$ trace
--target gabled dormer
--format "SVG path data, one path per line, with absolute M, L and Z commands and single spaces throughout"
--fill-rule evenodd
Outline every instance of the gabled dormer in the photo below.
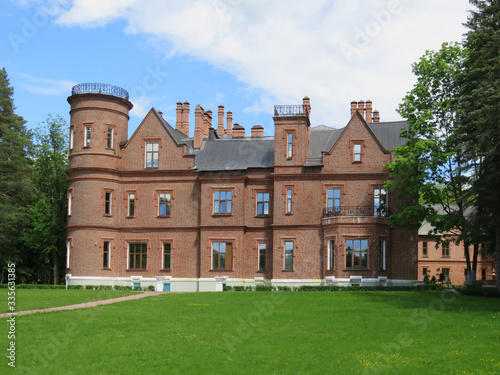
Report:
M 296 170 L 298 173 L 304 165 L 306 159 L 310 136 L 310 115 L 311 107 L 309 97 L 304 97 L 302 105 L 276 105 L 274 117 L 275 129 L 274 162 L 275 168 L 292 168 L 286 171 L 293 172 Z

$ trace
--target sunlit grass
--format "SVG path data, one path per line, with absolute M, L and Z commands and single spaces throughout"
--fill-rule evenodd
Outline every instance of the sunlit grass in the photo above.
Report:
M 17 317 L 16 371 L 33 374 L 298 374 L 412 374 L 500 373 L 500 300 L 456 295 L 448 291 L 424 292 L 268 292 L 168 294 L 94 308 Z

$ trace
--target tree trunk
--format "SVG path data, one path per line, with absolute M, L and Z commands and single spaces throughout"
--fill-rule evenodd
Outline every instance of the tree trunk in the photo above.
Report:
M 496 273 L 498 274 L 500 270 L 500 218 L 497 216 L 495 232 L 495 248 L 496 268 Z M 496 286 L 498 291 L 500 291 L 500 277 L 497 274 L 496 280 Z
M 472 285 L 471 282 L 471 270 L 472 270 L 471 266 L 469 249 L 470 245 L 469 243 L 464 241 L 464 254 L 466 261 L 467 278 L 466 283 L 468 285 Z
M 479 245 L 478 243 L 474 243 L 473 248 L 473 255 L 472 264 L 471 271 L 472 269 L 471 276 L 471 281 L 470 285 L 475 285 L 477 281 L 477 265 L 479 249 Z

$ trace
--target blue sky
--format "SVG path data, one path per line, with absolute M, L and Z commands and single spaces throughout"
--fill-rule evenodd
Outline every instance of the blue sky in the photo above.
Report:
M 161 110 L 168 121 L 175 126 L 175 102 L 188 101 L 191 105 L 191 133 L 194 127 L 193 109 L 197 104 L 216 113 L 218 104 L 233 112 L 233 120 L 248 129 L 257 124 L 264 126 L 266 135 L 273 135 L 273 104 L 301 104 L 304 96 L 311 97 L 313 125 L 323 124 L 342 128 L 349 120 L 350 100 L 372 100 L 374 109 L 379 109 L 382 122 L 401 119 L 394 110 L 415 81 L 410 66 L 428 50 L 438 50 L 442 42 L 460 41 L 465 30 L 463 26 L 470 6 L 467 0 L 317 0 L 306 2 L 302 0 L 141 0 L 3 0 L 0 9 L 0 67 L 5 66 L 14 90 L 14 103 L 30 129 L 45 120 L 48 114 L 60 115 L 69 122 L 69 106 L 66 100 L 74 84 L 88 82 L 110 83 L 126 89 L 134 106 L 129 124 L 129 136 L 151 107 Z

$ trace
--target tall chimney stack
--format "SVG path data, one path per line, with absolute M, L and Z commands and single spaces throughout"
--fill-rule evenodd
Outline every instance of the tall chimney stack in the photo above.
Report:
M 226 126 L 227 130 L 226 132 L 231 135 L 232 133 L 232 120 L 233 120 L 232 116 L 232 112 L 230 111 L 227 112 L 227 117 L 226 122 L 227 122 Z
M 373 113 L 373 123 L 379 123 L 380 121 L 380 117 L 379 112 L 380 111 L 376 110 Z
M 306 96 L 303 99 L 303 103 L 304 111 L 307 115 L 308 118 L 310 118 L 311 107 L 310 102 L 310 98 Z
M 178 101 L 180 102 L 175 103 L 177 104 L 176 111 L 176 129 L 179 130 L 183 125 L 183 119 L 182 121 L 183 113 L 183 107 L 182 102 Z
M 372 121 L 372 102 L 371 100 L 367 100 L 366 103 L 366 121 L 367 123 L 371 123 Z
M 203 129 L 204 125 L 204 112 L 203 108 L 199 105 L 197 105 L 195 109 L 195 127 L 194 134 L 193 147 L 198 150 L 201 146 L 204 136 L 203 132 L 204 133 Z
M 363 100 L 362 100 L 358 102 L 358 108 L 357 108 L 363 118 L 365 118 L 365 105 Z
M 217 134 L 220 135 L 224 134 L 225 132 L 223 123 L 224 117 L 224 107 L 223 105 L 219 105 L 218 108 L 218 119 Z
M 357 102 L 355 101 L 351 101 L 351 118 L 354 115 L 357 108 Z
M 183 107 L 183 117 L 182 115 L 183 121 L 183 127 L 184 131 L 183 133 L 187 136 L 189 136 L 189 115 L 190 107 L 189 102 L 185 101 Z

